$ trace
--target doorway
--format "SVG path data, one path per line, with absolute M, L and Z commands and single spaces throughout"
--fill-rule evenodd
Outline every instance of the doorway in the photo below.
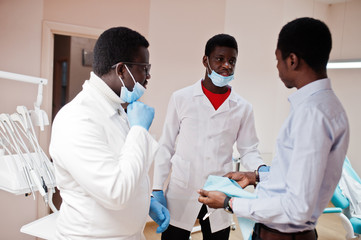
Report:
M 53 85 L 52 114 L 51 119 L 53 120 L 57 113 L 63 106 L 69 102 L 81 91 L 83 82 L 88 79 L 92 70 L 93 50 L 96 40 L 82 37 L 54 34 L 54 51 L 53 64 L 54 68 L 53 73 Z M 56 208 L 59 209 L 62 201 L 58 189 L 53 196 L 53 202 Z
M 49 120 L 52 120 L 61 107 L 72 99 L 79 92 L 84 81 L 89 78 L 89 74 L 91 70 L 91 66 L 83 66 L 82 57 L 83 48 L 80 48 L 80 54 L 75 54 L 74 59 L 71 52 L 76 52 L 74 46 L 72 51 L 71 42 L 74 41 L 76 46 L 79 42 L 77 38 L 87 41 L 95 41 L 105 29 L 99 29 L 47 21 L 43 21 L 43 25 L 42 38 L 41 77 L 48 79 L 48 83 L 43 92 L 43 108 L 49 115 Z M 40 144 L 45 151 L 49 148 L 51 130 L 51 124 L 39 137 Z M 41 200 L 37 202 L 38 206 L 38 217 L 42 217 L 49 214 L 49 208 L 45 208 Z M 61 201 L 58 190 L 53 198 L 54 205 L 59 209 Z M 55 51 L 64 51 L 61 57 L 55 57 Z M 79 72 L 83 72 L 84 68 L 87 74 L 78 75 Z M 77 70 L 77 64 L 81 66 L 81 71 Z M 62 46 L 64 50 L 59 50 Z M 71 73 L 75 69 L 75 74 Z
M 54 68 L 53 75 L 53 84 L 52 119 L 54 119 L 55 115 L 64 105 L 70 101 L 81 91 L 83 82 L 88 79 L 92 70 L 93 50 L 96 40 L 82 37 L 70 36 L 55 34 L 54 37 L 54 53 L 53 64 Z

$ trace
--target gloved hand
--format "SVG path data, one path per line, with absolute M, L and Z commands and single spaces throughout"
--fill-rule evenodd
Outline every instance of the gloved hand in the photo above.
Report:
M 163 206 L 167 208 L 167 202 L 165 198 L 164 194 L 162 190 L 158 191 L 153 191 L 152 194 L 157 201 L 163 205 Z
M 170 220 L 170 215 L 168 209 L 165 207 L 153 197 L 151 197 L 150 209 L 149 210 L 149 215 L 159 226 L 156 231 L 156 233 L 160 233 L 164 232 L 167 228 L 169 224 Z
M 153 120 L 154 116 L 154 108 L 147 105 L 141 102 L 137 101 L 135 101 L 127 106 L 127 113 L 129 122 L 131 127 L 136 125 L 144 127 L 147 131 L 149 128 Z
M 270 166 L 262 165 L 264 166 L 260 166 L 258 170 L 260 172 L 269 172 L 270 170 Z

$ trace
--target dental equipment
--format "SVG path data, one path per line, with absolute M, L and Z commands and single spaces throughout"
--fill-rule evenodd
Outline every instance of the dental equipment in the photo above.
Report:
M 33 195 L 34 200 L 36 196 L 35 191 L 39 191 L 45 202 L 50 207 L 53 212 L 57 211 L 52 202 L 52 195 L 55 191 L 56 184 L 53 172 L 53 165 L 40 146 L 33 124 L 40 127 L 41 132 L 44 130 L 44 126 L 50 124 L 46 112 L 40 109 L 43 97 L 43 85 L 47 85 L 47 79 L 8 72 L 0 71 L 0 79 L 9 79 L 38 85 L 38 91 L 36 99 L 34 103 L 34 110 L 29 110 L 24 106 L 18 106 L 15 113 L 10 115 L 5 113 L 0 114 L 0 189 L 2 189 L 17 194 Z
M 16 154 L 19 157 L 21 164 L 23 170 L 30 190 L 33 196 L 33 197 L 35 201 L 35 196 L 34 191 L 29 173 L 30 173 L 31 166 L 29 162 L 25 159 L 19 147 L 16 143 L 15 137 L 13 133 L 13 129 L 9 122 L 9 120 L 6 114 L 0 114 L 0 123 L 5 133 L 0 132 L 2 136 L 6 141 L 11 148 Z M 9 152 L 12 159 L 14 159 L 14 156 Z M 8 149 L 6 148 L 4 147 L 4 149 Z
M 15 137 L 18 144 L 29 157 L 30 158 L 31 166 L 30 172 L 32 179 L 37 187 L 38 190 L 44 199 L 44 200 L 46 204 L 48 203 L 47 188 L 46 184 L 45 183 L 44 178 L 41 173 L 41 169 L 36 159 L 34 159 L 34 155 L 31 155 L 31 154 L 20 134 L 17 128 L 17 126 L 9 116 L 7 116 L 8 118 L 7 120 L 13 128 Z M 30 140 L 30 142 L 34 147 L 34 145 Z M 21 119 L 17 119 L 15 120 L 19 120 Z
M 43 86 L 47 84 L 47 79 L 0 71 L 0 79 L 9 79 L 38 85 L 36 101 L 34 103 L 34 110 L 29 110 L 24 106 L 18 106 L 15 113 L 10 115 L 4 113 L 0 114 L 0 189 L 17 195 L 25 193 L 25 196 L 32 195 L 34 200 L 36 199 L 36 191 L 39 191 L 45 203 L 54 212 L 49 215 L 27 224 L 20 228 L 20 232 L 47 239 L 52 239 L 39 234 L 44 231 L 44 225 L 47 232 L 51 228 L 52 236 L 55 231 L 55 222 L 58 212 L 52 201 L 53 193 L 55 193 L 56 181 L 53 173 L 54 166 L 40 146 L 34 126 L 39 126 L 41 131 L 44 131 L 44 126 L 49 125 L 48 117 L 45 111 L 40 108 L 43 98 Z
M 10 72 L 0 71 L 0 78 L 13 80 L 30 83 L 37 84 L 38 84 L 38 92 L 36 100 L 34 103 L 34 110 L 30 110 L 32 119 L 36 125 L 40 127 L 41 131 L 45 130 L 44 129 L 44 126 L 49 125 L 49 121 L 46 112 L 40 108 L 42 102 L 43 96 L 43 85 L 47 84 L 48 80 L 44 78 L 35 77 L 19 74 L 12 73 Z

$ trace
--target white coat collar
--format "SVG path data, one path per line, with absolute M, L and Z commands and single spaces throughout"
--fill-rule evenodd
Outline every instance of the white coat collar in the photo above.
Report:
M 202 95 L 206 97 L 204 93 L 202 88 L 202 84 L 203 78 L 202 78 L 193 85 L 193 96 L 202 96 Z M 233 89 L 232 88 L 230 95 L 227 99 L 228 101 L 228 99 L 232 101 L 237 101 L 237 99 L 234 93 Z
M 111 108 L 111 116 L 115 113 L 119 113 L 120 114 L 124 112 L 125 114 L 124 110 L 121 105 L 122 101 L 119 96 L 117 96 L 111 88 L 100 78 L 93 72 L 91 72 L 90 75 L 90 79 L 86 81 L 85 82 L 83 86 L 85 90 L 88 86 L 95 90 L 98 94 L 102 96 L 104 100 L 108 103 Z
M 202 88 L 202 84 L 203 78 L 202 78 L 193 85 L 193 97 L 202 96 L 204 97 L 204 102 L 205 104 L 210 106 L 213 110 L 214 108 L 207 97 L 204 93 Z M 237 102 L 237 98 L 233 90 L 232 88 L 230 95 L 229 96 L 221 106 L 214 112 L 219 113 L 226 111 L 230 108 L 230 101 L 235 102 Z

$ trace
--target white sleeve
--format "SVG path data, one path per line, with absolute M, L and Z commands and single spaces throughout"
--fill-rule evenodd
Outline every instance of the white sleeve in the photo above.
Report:
M 170 161 L 175 152 L 175 146 L 180 127 L 180 121 L 176 106 L 175 96 L 173 94 L 170 99 L 168 106 L 166 117 L 163 129 L 162 135 L 159 141 L 160 147 L 155 157 L 154 172 L 153 189 L 157 189 L 162 190 L 164 187 L 165 182 L 169 174 L 171 169 L 171 165 Z
M 252 171 L 257 170 L 260 165 L 264 164 L 264 163 L 259 153 L 258 148 L 258 139 L 256 133 L 254 117 L 251 105 L 244 113 L 245 114 L 244 119 L 239 129 L 237 136 L 237 141 L 236 143 L 237 149 L 240 155 L 240 160 L 242 165 L 248 170 Z
M 104 133 L 103 126 L 98 123 L 94 120 L 84 118 L 75 122 L 71 120 L 65 120 L 59 125 L 54 124 L 50 148 L 50 153 L 54 161 L 68 176 L 68 186 L 74 184 L 73 189 L 80 188 L 97 201 L 98 203 L 106 208 L 116 210 L 122 209 L 131 197 L 139 185 L 139 181 L 148 173 L 148 167 L 151 163 L 158 147 L 158 144 L 144 128 L 137 126 L 131 128 L 126 138 L 123 146 L 119 146 L 121 149 L 120 154 L 115 153 L 109 146 L 108 141 Z M 74 183 L 71 182 L 73 178 Z

